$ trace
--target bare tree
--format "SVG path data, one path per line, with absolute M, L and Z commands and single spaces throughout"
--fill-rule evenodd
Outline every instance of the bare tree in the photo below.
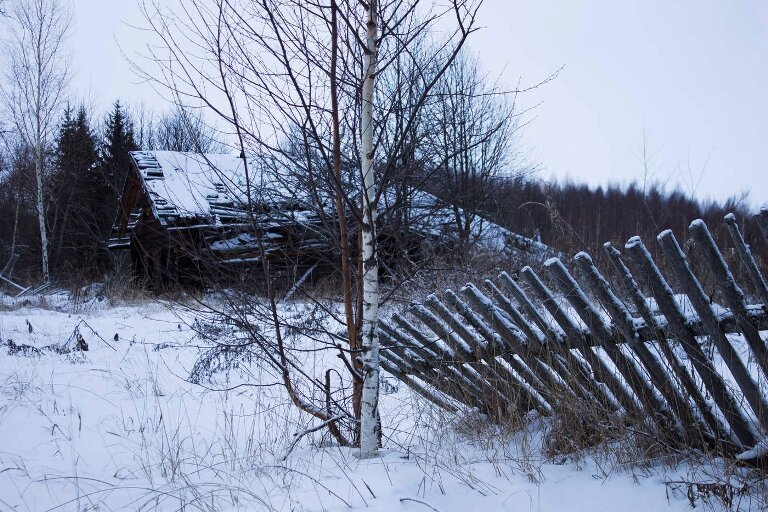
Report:
M 34 153 L 36 184 L 36 205 L 41 243 L 42 276 L 46 282 L 50 280 L 44 198 L 44 186 L 46 167 L 46 150 L 53 134 L 68 78 L 64 45 L 70 22 L 70 14 L 59 0 L 18 0 L 10 6 L 11 23 L 6 68 L 8 87 L 2 93 L 16 129 L 25 144 L 32 148 Z
M 226 146 L 218 141 L 216 131 L 207 125 L 200 111 L 177 105 L 173 110 L 159 117 L 155 123 L 151 123 L 152 134 L 148 139 L 148 144 L 141 147 L 149 150 L 153 149 L 186 152 L 211 153 L 219 153 L 226 152 Z
M 375 453 L 381 440 L 378 413 L 378 325 L 379 287 L 377 217 L 380 200 L 397 175 L 397 165 L 410 143 L 406 140 L 429 101 L 440 76 L 448 69 L 474 27 L 475 17 L 480 0 L 453 0 L 438 8 L 417 0 L 303 2 L 298 0 L 187 0 L 174 12 L 162 9 L 158 3 L 145 4 L 147 22 L 160 37 L 161 44 L 148 47 L 150 59 L 159 66 L 159 74 L 140 69 L 185 104 L 201 102 L 229 128 L 240 152 L 259 155 L 272 174 L 294 174 L 301 168 L 306 197 L 315 198 L 320 214 L 324 215 L 323 203 L 335 204 L 337 242 L 340 250 L 348 348 L 341 352 L 352 375 L 355 440 L 365 457 Z M 410 52 L 420 33 L 441 32 L 444 41 L 430 54 L 419 53 L 414 67 L 434 67 L 434 72 L 409 77 L 422 85 L 407 106 L 396 104 L 395 88 L 378 89 L 377 81 L 392 70 L 395 63 L 416 59 Z M 285 385 L 297 406 L 325 422 L 334 423 L 330 407 L 318 408 L 299 396 L 289 374 L 303 374 L 281 356 L 274 360 L 283 371 Z M 271 297 L 278 352 L 282 347 L 280 323 Z M 389 121 L 397 117 L 401 128 L 393 139 Z M 248 178 L 244 192 L 249 208 L 253 196 Z M 246 177 L 257 171 L 246 164 Z
M 428 144 L 433 154 L 432 161 L 440 165 L 433 171 L 438 178 L 433 188 L 452 207 L 460 253 L 463 257 L 471 245 L 473 235 L 478 237 L 483 229 L 481 212 L 488 214 L 495 181 L 500 177 L 520 177 L 528 171 L 521 165 L 516 135 L 520 127 L 520 116 L 515 107 L 516 93 L 504 93 L 489 84 L 476 59 L 464 53 L 456 59 L 437 87 L 440 99 L 430 111 L 432 122 Z

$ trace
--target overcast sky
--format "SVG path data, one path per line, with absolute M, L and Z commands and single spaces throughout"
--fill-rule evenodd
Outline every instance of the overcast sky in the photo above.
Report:
M 564 65 L 557 79 L 521 98 L 525 105 L 539 104 L 523 139 L 532 159 L 541 163 L 541 177 L 585 181 L 593 185 L 644 180 L 642 149 L 645 140 L 651 177 L 702 198 L 722 199 L 748 191 L 753 205 L 768 203 L 768 170 L 766 164 L 768 125 L 768 4 L 766 0 L 715 1 L 711 0 L 562 0 L 557 2 L 546 0 L 486 0 L 480 13 L 482 30 L 475 35 L 470 46 L 491 74 L 502 74 L 502 82 L 511 87 L 521 78 L 523 85 L 539 82 Z M 147 42 L 147 36 L 131 27 L 142 23 L 136 0 L 72 0 L 75 9 L 72 42 L 75 91 L 103 108 L 115 98 L 157 106 L 162 103 L 147 85 L 138 84 L 120 51 L 134 56 Z

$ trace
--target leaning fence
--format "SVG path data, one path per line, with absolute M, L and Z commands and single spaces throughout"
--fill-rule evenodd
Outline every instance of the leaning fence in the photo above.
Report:
M 506 273 L 485 281 L 482 288 L 469 283 L 458 292 L 448 290 L 440 297 L 433 295 L 380 323 L 382 367 L 428 400 L 451 412 L 463 407 L 474 407 L 493 418 L 516 417 L 533 409 L 543 415 L 574 414 L 592 422 L 625 426 L 697 447 L 719 447 L 748 459 L 763 453 L 768 424 L 768 349 L 761 331 L 768 329 L 768 285 L 732 214 L 724 218 L 733 245 L 728 250 L 738 255 L 750 289 L 738 283 L 704 221 L 694 221 L 689 228 L 693 242 L 685 252 L 671 230 L 657 236 L 666 264 L 663 272 L 639 237 L 628 240 L 623 254 L 608 243 L 603 247 L 613 267 L 609 281 L 586 252 L 573 257 L 573 274 L 559 258 L 546 261 L 540 274 L 528 266 L 520 271 L 517 280 Z M 717 289 L 718 304 L 706 291 L 690 260 L 693 251 Z M 768 242 L 768 212 L 761 212 L 757 219 L 763 235 Z

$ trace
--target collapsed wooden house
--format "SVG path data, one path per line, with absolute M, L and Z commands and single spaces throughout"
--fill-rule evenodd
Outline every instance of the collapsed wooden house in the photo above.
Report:
M 121 195 L 118 213 L 108 245 L 111 250 L 128 250 L 136 278 L 153 283 L 198 283 L 216 280 L 244 267 L 254 268 L 268 261 L 272 269 L 290 270 L 295 277 L 312 269 L 332 268 L 338 260 L 335 213 L 328 195 L 311 188 L 293 173 L 282 174 L 273 168 L 268 170 L 255 159 L 216 154 L 203 154 L 162 151 L 138 151 L 131 153 L 131 166 Z M 453 210 L 425 192 L 415 189 L 408 199 L 408 224 L 389 229 L 385 225 L 380 237 L 393 248 L 390 252 L 405 251 L 415 258 L 424 253 L 424 246 L 450 246 L 455 239 Z M 549 256 L 553 253 L 546 245 L 513 233 L 478 216 L 476 229 L 478 242 L 491 251 Z M 386 193 L 382 202 L 385 209 L 391 201 Z

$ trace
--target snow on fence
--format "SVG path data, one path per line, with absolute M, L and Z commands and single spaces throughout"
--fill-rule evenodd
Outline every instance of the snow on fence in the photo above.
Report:
M 484 283 L 484 290 L 469 283 L 457 293 L 448 289 L 441 299 L 435 294 L 380 323 L 383 368 L 420 394 L 450 412 L 465 406 L 473 407 L 498 420 L 534 410 L 543 415 L 569 414 L 587 421 L 634 429 L 665 442 L 677 442 L 700 448 L 716 447 L 749 458 L 762 454 L 768 428 L 768 349 L 760 331 L 768 330 L 768 285 L 740 232 L 734 215 L 727 215 L 724 221 L 750 282 L 749 296 L 762 302 L 750 305 L 703 221 L 691 223 L 692 248 L 714 280 L 724 307 L 714 304 L 693 271 L 689 259 L 670 230 L 657 236 L 666 260 L 667 278 L 637 237 L 626 243 L 624 256 L 608 243 L 604 248 L 619 277 L 612 286 L 585 252 L 572 258 L 579 280 L 556 257 L 545 262 L 543 272 L 553 289 L 530 266 L 521 270 L 518 282 L 506 273 Z M 759 227 L 768 242 L 768 210 L 758 216 Z M 673 291 L 667 277 L 679 287 Z

